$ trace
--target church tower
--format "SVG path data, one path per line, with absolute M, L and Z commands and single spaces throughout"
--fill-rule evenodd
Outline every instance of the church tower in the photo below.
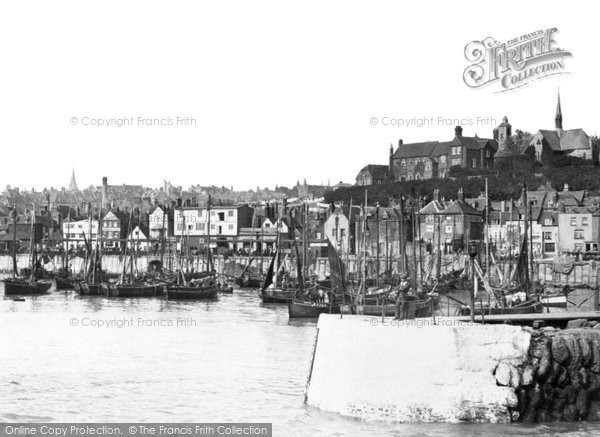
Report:
M 68 191 L 79 191 L 77 185 L 75 177 L 74 169 L 73 168 L 71 178 L 68 189 L 70 190 Z
M 494 136 L 498 143 L 500 149 L 505 145 L 507 140 L 509 139 L 512 134 L 512 126 L 508 121 L 508 117 L 504 116 L 501 123 L 494 132 Z
M 560 94 L 558 91 L 558 97 L 556 110 L 555 121 L 555 128 L 558 132 L 563 130 L 563 126 L 562 124 L 563 120 L 561 106 L 560 98 Z

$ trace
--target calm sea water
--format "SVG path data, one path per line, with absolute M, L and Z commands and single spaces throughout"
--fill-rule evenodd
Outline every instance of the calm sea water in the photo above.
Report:
M 224 295 L 214 302 L 170 302 L 160 299 L 109 299 L 98 297 L 80 297 L 72 291 L 58 292 L 53 289 L 48 296 L 26 297 L 24 302 L 14 301 L 12 296 L 5 296 L 0 284 L 0 421 L 109 422 L 208 422 L 231 421 L 273 422 L 274 435 L 291 436 L 400 436 L 404 435 L 451 436 L 498 436 L 563 435 L 578 436 L 600 434 L 600 424 L 584 423 L 535 426 L 507 425 L 405 424 L 364 422 L 315 409 L 304 404 L 304 395 L 316 329 L 315 321 L 289 322 L 285 305 L 262 305 L 255 291 L 237 291 L 232 295 Z

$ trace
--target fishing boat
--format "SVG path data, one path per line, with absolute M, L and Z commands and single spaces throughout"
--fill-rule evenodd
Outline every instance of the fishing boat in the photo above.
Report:
M 103 243 L 102 236 L 102 207 L 99 208 L 98 228 L 97 229 L 94 244 L 92 241 L 93 237 L 92 230 L 93 232 L 92 210 L 91 203 L 88 207 L 89 213 L 88 219 L 89 225 L 89 235 L 87 238 L 84 232 L 83 235 L 85 250 L 85 258 L 83 266 L 83 278 L 75 280 L 71 279 L 75 292 L 82 296 L 94 296 L 107 295 L 108 274 L 102 269 L 102 247 Z
M 340 304 L 320 303 L 313 303 L 297 299 L 292 299 L 288 301 L 288 312 L 290 318 L 317 318 L 321 314 L 340 314 Z
M 102 290 L 110 297 L 138 298 L 147 297 L 154 297 L 163 295 L 164 290 L 164 286 L 158 284 L 136 283 L 129 284 L 125 284 L 105 285 Z
M 471 305 L 465 305 L 458 307 L 456 312 L 460 315 L 504 315 L 542 313 L 544 305 L 540 297 L 542 290 L 536 291 L 537 284 L 530 282 L 533 271 L 529 272 L 533 262 L 529 260 L 532 253 L 530 245 L 532 237 L 530 229 L 531 205 L 527 200 L 527 188 L 524 182 L 523 186 L 524 222 L 524 232 L 516 272 L 517 280 L 514 288 L 507 284 L 500 288 L 495 289 L 490 285 L 476 259 L 477 251 L 476 247 L 470 245 L 469 250 L 475 275 L 473 283 L 473 292 L 471 296 Z M 479 279 L 482 283 L 488 295 L 493 301 L 486 304 L 481 303 L 477 306 L 474 297 L 477 293 Z M 489 252 L 488 243 L 486 237 L 486 252 Z M 486 192 L 487 190 L 487 179 L 486 181 Z
M 4 281 L 5 295 L 25 295 L 46 294 L 52 286 L 52 282 L 48 281 L 32 281 L 20 278 L 6 278 Z
M 267 272 L 260 287 L 259 294 L 263 303 L 286 303 L 295 298 L 297 289 L 290 283 L 283 283 L 279 284 L 279 272 L 282 267 L 280 264 L 280 251 L 281 239 L 279 230 L 280 228 L 281 218 L 278 218 L 277 223 L 277 236 L 275 253 L 272 258 Z
M 4 295 L 27 295 L 46 294 L 52 286 L 52 281 L 35 279 L 38 265 L 37 256 L 34 239 L 35 205 L 33 206 L 31 222 L 30 249 L 29 248 L 30 270 L 29 278 L 21 277 L 17 277 L 16 244 L 16 216 L 17 218 L 16 204 L 13 207 L 13 235 L 12 248 L 13 268 L 12 277 L 4 279 Z
M 256 288 L 260 287 L 263 279 L 262 276 L 248 272 L 243 272 L 240 276 L 235 278 L 235 284 L 240 287 L 249 288 Z
M 176 284 L 166 284 L 166 291 L 167 299 L 193 300 L 212 299 L 217 298 L 221 287 L 214 271 L 210 248 L 210 216 L 211 198 L 209 194 L 207 205 L 207 212 L 206 216 L 207 220 L 206 226 L 207 232 L 205 243 L 207 248 L 206 271 L 201 275 L 202 277 L 194 279 L 188 281 L 185 274 L 182 273 L 181 259 L 176 259 L 179 266 L 179 271 Z M 187 229 L 185 222 L 185 216 L 182 210 L 183 228 Z M 187 247 L 187 237 L 185 242 Z

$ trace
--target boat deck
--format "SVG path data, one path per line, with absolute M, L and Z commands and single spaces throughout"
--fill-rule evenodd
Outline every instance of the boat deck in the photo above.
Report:
M 563 312 L 537 313 L 525 314 L 489 315 L 480 316 L 476 315 L 474 319 L 476 323 L 505 323 L 521 325 L 532 325 L 534 321 L 541 320 L 548 326 L 555 326 L 564 327 L 570 320 L 581 319 L 600 321 L 600 311 L 565 311 Z M 462 322 L 470 322 L 470 316 L 459 316 L 452 319 Z M 445 320 L 449 317 L 443 317 Z

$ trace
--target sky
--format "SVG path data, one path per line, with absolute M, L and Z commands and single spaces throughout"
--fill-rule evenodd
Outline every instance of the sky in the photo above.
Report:
M 598 18 L 592 2 L 515 1 L 491 2 L 306 1 L 300 2 L 270 1 L 142 1 L 57 1 L 5 2 L 0 8 L 0 144 L 2 148 L 0 187 L 8 185 L 30 188 L 67 186 L 74 168 L 79 188 L 100 184 L 105 175 L 111 184 L 162 185 L 163 178 L 186 188 L 192 184 L 226 186 L 240 189 L 294 185 L 299 180 L 314 184 L 351 182 L 365 164 L 387 164 L 390 143 L 453 139 L 455 119 L 471 119 L 473 124 L 464 126 L 463 134 L 491 138 L 493 127 L 506 115 L 515 130 L 553 129 L 557 88 L 561 94 L 564 128 L 582 128 L 592 135 L 599 131 L 596 103 L 599 99 L 597 42 L 593 30 Z M 550 77 L 513 91 L 498 93 L 499 87 L 468 88 L 463 80 L 466 43 L 491 37 L 503 42 L 540 29 L 557 27 L 556 44 L 574 54 L 565 60 L 567 74 Z M 435 122 L 425 126 L 392 126 L 391 120 L 432 118 Z

